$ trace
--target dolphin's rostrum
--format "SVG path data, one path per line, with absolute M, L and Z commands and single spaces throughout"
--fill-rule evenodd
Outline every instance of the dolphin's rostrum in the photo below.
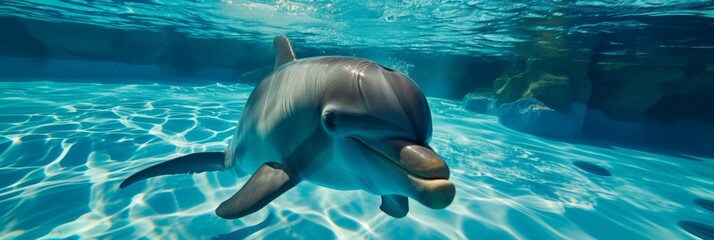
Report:
M 164 162 L 135 173 L 121 183 L 120 188 L 150 177 L 171 174 L 226 170 L 239 177 L 253 172 L 247 183 L 233 196 L 218 206 L 215 213 L 222 218 L 239 218 L 255 212 L 302 181 L 308 181 L 329 188 L 344 190 L 362 190 L 382 196 L 381 210 L 394 217 L 404 217 L 408 211 L 408 197 L 430 208 L 439 209 L 447 207 L 454 200 L 455 188 L 449 180 L 449 170 L 446 164 L 428 145 L 432 130 L 431 114 L 425 97 L 413 81 L 402 73 L 363 59 L 344 57 L 317 57 L 297 60 L 288 39 L 281 35 L 274 40 L 276 54 L 274 70 L 255 88 L 249 98 L 229 147 L 223 152 L 195 153 Z

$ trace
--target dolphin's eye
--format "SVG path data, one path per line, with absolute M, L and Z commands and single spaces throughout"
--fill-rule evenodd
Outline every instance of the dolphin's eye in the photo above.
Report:
M 325 129 L 329 131 L 333 131 L 336 127 L 335 120 L 335 114 L 331 112 L 325 112 L 322 116 L 322 122 Z

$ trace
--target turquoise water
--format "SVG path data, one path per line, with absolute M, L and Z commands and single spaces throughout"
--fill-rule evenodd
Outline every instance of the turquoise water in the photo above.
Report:
M 544 74 L 556 68 L 623 67 L 636 66 L 633 72 L 624 72 L 634 92 L 651 82 L 662 81 L 661 90 L 713 89 L 708 75 L 714 68 L 714 3 L 710 0 L 516 0 L 512 1 L 358 0 L 178 0 L 1 0 L 0 5 L 0 214 L 0 239 L 334 239 L 714 239 L 714 158 L 711 123 L 698 123 L 676 109 L 694 109 L 690 117 L 704 116 L 711 102 L 707 91 L 682 96 L 688 101 L 674 101 L 656 112 L 679 120 L 670 129 L 665 122 L 586 124 L 584 136 L 555 140 L 528 135 L 502 126 L 497 117 L 465 111 L 459 99 L 478 88 L 494 88 L 493 81 L 518 63 L 545 60 Z M 429 99 L 434 123 L 431 147 L 448 162 L 457 193 L 454 202 L 444 210 L 431 210 L 411 200 L 409 216 L 397 220 L 379 211 L 380 197 L 360 191 L 338 191 L 303 182 L 261 210 L 238 220 L 220 219 L 213 210 L 248 181 L 222 172 L 156 177 L 119 190 L 119 183 L 134 172 L 157 163 L 194 152 L 221 151 L 227 146 L 253 86 L 241 84 L 257 80 L 243 74 L 265 75 L 273 64 L 272 39 L 282 33 L 290 37 L 298 57 L 336 55 L 366 58 L 406 73 L 418 83 Z M 585 82 L 601 83 L 609 79 L 583 75 Z M 670 68 L 678 81 L 664 81 Z
M 690 239 L 695 237 L 682 229 L 681 220 L 714 226 L 714 213 L 706 209 L 706 201 L 696 199 L 714 199 L 714 159 L 680 154 L 658 154 L 657 148 L 646 151 L 613 146 L 600 140 L 555 141 L 520 133 L 501 126 L 496 117 L 466 112 L 457 101 L 429 98 L 434 121 L 432 145 L 451 167 L 451 180 L 457 187 L 456 200 L 445 210 L 432 210 L 412 201 L 410 214 L 402 219 L 391 218 L 379 210 L 379 197 L 359 191 L 337 191 L 303 182 L 256 213 L 237 220 L 222 220 L 212 212 L 218 204 L 232 195 L 248 178 L 236 179 L 224 172 L 156 177 L 119 191 L 119 183 L 133 172 L 167 159 L 194 152 L 224 150 L 253 86 L 237 84 L 79 83 L 4 79 L 0 84 L 3 94 L 0 100 L 0 204 L 1 239 L 63 238 L 176 239 L 300 238 L 305 239 L 355 238 L 378 239 L 659 239 Z M 584 171 L 573 165 L 577 160 L 592 163 L 609 170 L 612 176 L 603 176 Z

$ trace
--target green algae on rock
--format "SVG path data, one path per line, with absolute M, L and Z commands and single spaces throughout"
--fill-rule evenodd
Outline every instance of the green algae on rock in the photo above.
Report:
M 533 97 L 543 103 L 548 107 L 561 112 L 568 112 L 571 103 L 586 103 L 590 96 L 591 85 L 587 75 L 587 63 L 578 61 L 573 61 L 565 59 L 532 59 L 524 61 L 518 61 L 513 66 L 494 82 L 495 95 L 498 105 L 516 101 L 523 98 Z

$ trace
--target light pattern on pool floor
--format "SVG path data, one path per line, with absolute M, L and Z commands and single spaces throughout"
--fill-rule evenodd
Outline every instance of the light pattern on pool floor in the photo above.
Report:
M 379 197 L 359 191 L 336 191 L 303 182 L 256 213 L 238 220 L 222 220 L 213 213 L 216 206 L 236 192 L 248 178 L 236 179 L 222 172 L 158 177 L 118 190 L 119 183 L 133 172 L 166 159 L 198 151 L 222 151 L 227 144 L 252 88 L 245 85 L 213 85 L 110 84 L 39 82 L 0 82 L 0 213 L 0 237 L 12 239 L 83 237 L 88 238 L 139 238 L 163 239 L 174 237 L 191 239 L 226 238 L 340 238 L 397 239 L 401 237 L 431 239 L 544 239 L 559 238 L 582 239 L 672 239 L 693 237 L 677 224 L 684 220 L 714 225 L 714 213 L 694 203 L 696 199 L 714 199 L 714 159 L 673 154 L 666 155 L 599 144 L 579 144 L 554 141 L 516 132 L 501 126 L 494 117 L 466 112 L 459 102 L 430 98 L 434 121 L 433 147 L 449 164 L 457 191 L 453 204 L 444 210 L 432 210 L 412 202 L 410 215 L 403 219 L 394 219 L 379 211 Z M 613 176 L 602 176 L 583 171 L 572 164 L 576 161 L 594 163 L 610 171 Z

